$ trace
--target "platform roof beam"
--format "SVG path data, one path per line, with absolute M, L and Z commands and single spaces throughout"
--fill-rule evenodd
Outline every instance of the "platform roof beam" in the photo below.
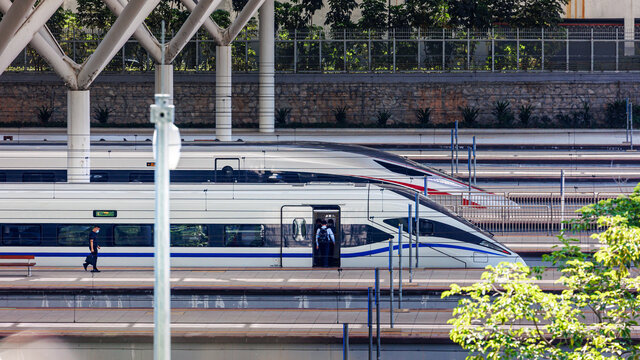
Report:
M 10 7 L 0 23 L 0 34 L 4 34 L 4 36 L 0 36 L 0 54 L 2 54 L 13 37 L 13 36 L 24 23 L 27 18 L 32 11 L 32 9 L 35 4 L 36 0 L 16 0 Z
M 0 49 L 0 75 L 10 66 L 13 61 L 31 41 L 40 28 L 45 25 L 49 19 L 62 4 L 64 0 L 57 0 L 43 1 L 34 9 L 31 5 L 25 10 L 28 0 L 16 0 L 16 4 L 9 1 L 9 7 L 5 2 L 6 14 L 0 23 L 0 27 L 4 28 L 9 31 L 0 35 L 3 49 Z
M 95 79 L 113 57 L 115 54 L 133 34 L 160 1 L 158 0 L 131 0 L 123 10 L 94 52 L 83 65 L 78 77 L 78 84 L 79 88 L 86 89 Z

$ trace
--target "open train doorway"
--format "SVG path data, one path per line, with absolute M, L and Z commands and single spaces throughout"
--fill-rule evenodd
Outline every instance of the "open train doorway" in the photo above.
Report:
M 322 244 L 313 247 L 313 267 L 340 267 L 340 262 L 341 224 L 340 210 L 339 206 L 313 206 L 313 219 L 314 229 L 313 233 L 314 243 L 321 225 L 323 221 L 326 222 L 327 226 L 334 235 L 335 241 L 329 241 L 327 245 L 328 247 L 328 257 L 325 251 L 324 253 Z

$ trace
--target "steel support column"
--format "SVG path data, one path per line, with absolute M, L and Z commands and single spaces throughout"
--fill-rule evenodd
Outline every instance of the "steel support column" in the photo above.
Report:
M 67 95 L 67 105 L 68 109 L 67 124 L 67 182 L 72 183 L 88 183 L 90 180 L 90 90 L 68 90 Z
M 266 0 L 260 9 L 259 16 L 259 39 L 260 43 L 259 72 L 259 132 L 271 133 L 274 132 L 275 95 L 275 39 L 274 14 L 274 0 Z
M 232 129 L 232 73 L 231 46 L 217 46 L 216 49 L 216 138 L 221 141 L 231 141 Z

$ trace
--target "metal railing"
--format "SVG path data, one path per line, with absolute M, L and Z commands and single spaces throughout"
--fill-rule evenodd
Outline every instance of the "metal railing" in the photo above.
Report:
M 522 71 L 640 71 L 640 63 L 635 56 L 640 54 L 639 30 L 625 37 L 623 26 L 601 26 L 595 27 L 574 26 L 550 29 L 527 29 L 497 28 L 480 31 L 464 29 L 407 29 L 315 31 L 281 30 L 276 34 L 276 71 L 283 73 L 305 73 L 434 72 L 468 71 L 499 72 Z M 199 32 L 185 47 L 174 62 L 174 70 L 188 72 L 215 72 L 215 43 L 205 32 Z M 257 30 L 244 30 L 232 44 L 233 70 L 237 72 L 258 72 L 259 43 Z M 115 72 L 129 72 L 150 71 L 154 66 L 152 59 L 137 41 L 131 39 L 121 48 L 105 70 Z M 66 33 L 56 36 L 66 54 L 76 62 L 81 63 L 94 51 L 100 41 L 101 35 Z M 33 49 L 27 48 L 15 59 L 9 71 L 51 71 L 50 67 Z
M 468 205 L 468 194 L 460 194 L 441 196 L 430 194 L 430 198 L 482 228 L 498 235 L 506 235 L 514 233 L 542 233 L 548 235 L 557 234 L 563 227 L 563 221 L 578 219 L 581 215 L 576 211 L 587 205 L 595 203 L 602 200 L 616 198 L 621 195 L 618 193 L 578 193 L 564 194 L 564 206 L 561 193 L 497 193 L 495 197 L 504 199 L 495 203 L 481 206 L 473 205 Z M 586 231 L 595 231 L 599 230 L 598 224 L 592 224 Z M 475 195 L 472 195 L 471 199 L 473 203 Z

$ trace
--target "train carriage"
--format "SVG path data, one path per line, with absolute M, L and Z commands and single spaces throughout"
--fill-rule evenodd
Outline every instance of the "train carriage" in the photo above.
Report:
M 171 188 L 171 263 L 176 267 L 314 267 L 318 255 L 315 249 L 315 223 L 317 219 L 331 219 L 335 225 L 336 245 L 331 256 L 331 266 L 350 267 L 383 267 L 388 265 L 390 242 L 397 262 L 399 224 L 403 224 L 402 255 L 408 259 L 410 252 L 413 266 L 433 268 L 480 268 L 503 261 L 523 261 L 518 255 L 494 240 L 492 236 L 422 196 L 418 197 L 419 222 L 414 221 L 410 244 L 407 228 L 408 204 L 415 204 L 415 192 L 396 186 L 380 184 L 233 184 L 173 184 Z M 153 260 L 154 186 L 149 184 L 72 184 L 41 183 L 37 184 L 8 184 L 0 190 L 0 254 L 28 254 L 37 256 L 39 265 L 66 266 L 79 266 L 88 251 L 88 235 L 92 224 L 101 224 L 100 241 L 102 247 L 99 263 L 106 266 L 152 266 Z

